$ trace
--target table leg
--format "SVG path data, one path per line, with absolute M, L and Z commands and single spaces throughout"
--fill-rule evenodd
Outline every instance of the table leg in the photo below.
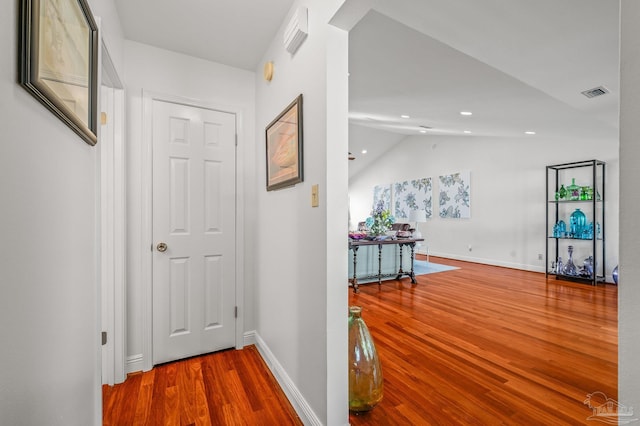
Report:
M 410 248 L 411 271 L 410 273 L 411 281 L 414 285 L 416 282 L 414 270 L 414 258 L 415 242 L 409 244 Z
M 378 281 L 379 287 L 381 284 L 381 274 L 382 276 L 381 269 L 382 251 L 382 244 L 378 244 L 379 253 L 378 258 Z
M 403 248 L 404 244 L 399 244 L 399 248 L 400 252 L 399 254 L 400 264 L 397 276 L 396 275 L 396 280 L 400 279 L 402 276 L 406 274 L 403 270 Z
M 354 246 L 352 247 L 353 253 L 353 269 L 354 267 L 352 282 L 353 289 L 354 293 L 358 293 L 359 292 L 357 279 L 357 252 L 359 247 L 358 246 Z

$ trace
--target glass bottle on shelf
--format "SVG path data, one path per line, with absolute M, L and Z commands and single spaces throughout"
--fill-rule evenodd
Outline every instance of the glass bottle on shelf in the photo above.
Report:
M 571 200 L 579 200 L 580 198 L 580 192 L 581 188 L 577 185 L 575 183 L 575 178 L 572 178 L 572 184 L 567 187 L 567 191 L 568 199 Z
M 583 238 L 583 232 L 586 226 L 586 217 L 584 213 L 580 209 L 576 209 L 570 216 L 570 237 L 575 238 Z
M 567 191 L 563 184 L 562 184 L 559 190 L 558 195 L 559 193 L 559 198 L 563 200 L 566 199 L 567 195 Z
M 568 249 L 568 254 L 569 256 L 567 262 L 564 266 L 561 272 L 565 275 L 574 276 L 578 275 L 578 271 L 574 263 L 573 262 L 573 246 L 569 244 Z
M 563 266 L 562 258 L 560 257 L 558 257 L 557 263 L 556 265 L 556 269 L 555 273 L 558 274 L 562 274 L 563 272 L 564 264 Z

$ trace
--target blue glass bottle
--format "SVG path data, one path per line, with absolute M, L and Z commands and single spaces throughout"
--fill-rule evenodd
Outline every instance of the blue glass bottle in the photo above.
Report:
M 586 216 L 580 209 L 576 209 L 570 216 L 570 236 L 573 238 L 583 238 L 583 231 L 586 226 Z

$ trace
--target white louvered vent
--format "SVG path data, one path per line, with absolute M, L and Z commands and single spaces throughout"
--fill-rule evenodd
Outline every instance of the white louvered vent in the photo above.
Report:
M 603 86 L 600 86 L 595 88 L 581 92 L 582 94 L 588 98 L 592 98 L 603 95 L 609 93 L 609 90 Z
M 295 12 L 285 30 L 283 42 L 286 49 L 290 54 L 294 54 L 308 35 L 308 22 L 307 7 L 299 7 Z

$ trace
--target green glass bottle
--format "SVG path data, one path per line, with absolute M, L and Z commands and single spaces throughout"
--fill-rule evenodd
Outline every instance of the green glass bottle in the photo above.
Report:
M 361 316 L 361 307 L 352 305 L 349 309 L 348 331 L 349 337 L 349 410 L 355 412 L 369 411 L 383 399 L 383 379 L 381 366 L 373 340 L 364 321 Z
M 567 187 L 567 195 L 569 200 L 579 200 L 580 198 L 580 192 L 581 188 L 577 185 L 575 183 L 575 178 L 572 178 L 572 184 Z
M 559 199 L 563 200 L 566 199 L 567 195 L 567 191 L 563 184 L 561 186 L 558 193 L 559 195 Z

